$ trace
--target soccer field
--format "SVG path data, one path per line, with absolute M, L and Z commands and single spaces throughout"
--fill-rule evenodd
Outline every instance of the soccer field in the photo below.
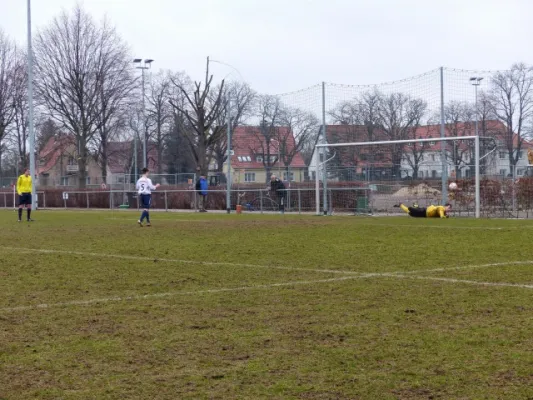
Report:
M 36 222 L 17 224 L 14 211 L 1 211 L 0 216 L 0 399 L 443 399 L 532 399 L 533 395 L 533 221 L 499 220 L 334 217 L 152 213 L 152 228 L 138 228 L 136 212 L 87 212 L 43 211 L 35 213 Z

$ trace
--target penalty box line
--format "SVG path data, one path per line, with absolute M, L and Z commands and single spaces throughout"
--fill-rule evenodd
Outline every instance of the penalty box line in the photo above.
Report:
M 118 296 L 103 298 L 83 300 L 77 300 L 54 303 L 44 303 L 35 305 L 19 306 L 0 309 L 0 312 L 12 312 L 65 307 L 74 306 L 85 306 L 117 302 L 134 301 L 150 299 L 156 299 L 181 296 L 190 296 L 231 292 L 247 291 L 261 289 L 288 287 L 326 283 L 332 283 L 344 281 L 376 277 L 381 278 L 427 280 L 448 283 L 473 285 L 489 287 L 510 287 L 528 289 L 533 289 L 533 285 L 508 283 L 502 282 L 484 282 L 451 278 L 431 277 L 412 275 L 404 275 L 396 273 L 369 273 L 367 274 L 355 275 L 324 279 L 286 282 L 227 288 L 209 289 L 193 291 L 184 291 L 157 293 L 144 295 Z
M 407 279 L 424 280 L 441 282 L 459 284 L 475 285 L 479 286 L 498 287 L 513 287 L 527 289 L 533 289 L 533 284 L 525 284 L 502 282 L 488 282 L 463 279 L 440 277 L 428 276 L 410 275 L 395 273 L 389 274 L 380 274 L 381 277 L 388 277 L 402 279 Z
M 248 268 L 267 269 L 273 269 L 302 272 L 309 272 L 335 274 L 348 275 L 365 275 L 363 273 L 352 271 L 347 271 L 327 269 L 317 269 L 293 267 L 273 265 L 265 265 L 245 263 L 221 262 L 202 261 L 175 259 L 153 257 L 131 256 L 127 255 L 87 252 L 63 250 L 47 249 L 20 248 L 16 247 L 0 246 L 0 249 L 10 251 L 29 254 L 33 253 L 48 254 L 60 254 L 100 258 L 107 258 L 139 261 L 177 263 L 210 266 L 228 266 Z
M 117 302 L 164 298 L 180 296 L 190 296 L 208 294 L 213 294 L 229 292 L 234 292 L 273 288 L 297 286 L 336 282 L 350 280 L 360 279 L 373 276 L 373 274 L 364 274 L 325 279 L 286 282 L 246 286 L 226 288 L 210 289 L 191 291 L 182 291 L 158 293 L 142 295 L 122 296 L 83 300 L 77 300 L 54 303 L 20 306 L 0 309 L 0 312 L 9 312 L 24 311 L 38 309 L 46 309 L 73 306 L 83 306 L 99 304 L 103 304 L 111 302 Z

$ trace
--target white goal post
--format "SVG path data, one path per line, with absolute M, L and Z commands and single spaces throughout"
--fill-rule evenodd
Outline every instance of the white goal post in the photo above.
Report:
M 380 141 L 363 142 L 341 143 L 333 143 L 331 144 L 323 143 L 315 145 L 315 149 L 317 150 L 321 148 L 327 148 L 358 146 L 389 145 L 394 144 L 422 143 L 429 142 L 443 142 L 461 140 L 474 140 L 474 145 L 475 151 L 474 155 L 475 181 L 475 218 L 480 218 L 480 136 L 456 136 L 454 137 L 440 137 L 421 139 L 402 140 Z M 321 165 L 326 163 L 319 163 L 319 157 L 315 157 L 316 161 L 315 164 L 316 208 L 316 214 L 320 216 L 320 188 L 319 169 Z

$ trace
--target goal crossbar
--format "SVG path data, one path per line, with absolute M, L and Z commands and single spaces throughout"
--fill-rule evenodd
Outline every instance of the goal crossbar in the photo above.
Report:
M 383 145 L 416 143 L 435 142 L 443 142 L 461 140 L 474 140 L 475 154 L 474 158 L 475 164 L 475 217 L 480 218 L 480 136 L 456 136 L 454 137 L 442 137 L 419 139 L 414 139 L 382 141 L 334 143 L 330 144 L 325 143 L 315 144 L 316 149 L 322 148 L 341 147 L 362 146 Z M 315 169 L 316 183 L 316 214 L 320 215 L 319 174 L 319 165 L 318 157 L 316 157 Z M 324 204 L 324 212 L 326 213 L 327 204 Z

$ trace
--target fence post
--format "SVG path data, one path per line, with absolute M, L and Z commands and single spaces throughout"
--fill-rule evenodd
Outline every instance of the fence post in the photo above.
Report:
M 168 211 L 168 199 L 167 192 L 165 189 L 164 193 L 165 205 L 165 211 L 169 212 Z
M 87 209 L 89 209 L 89 194 L 90 193 L 86 192 L 86 199 Z
M 264 191 L 260 190 L 260 211 L 262 215 L 263 213 L 263 198 L 262 194 L 263 192 Z
M 113 209 L 113 193 L 111 188 L 108 192 L 109 196 L 109 208 L 112 209 Z
M 301 214 L 301 191 L 299 187 L 297 190 L 298 196 L 298 206 L 299 214 Z

